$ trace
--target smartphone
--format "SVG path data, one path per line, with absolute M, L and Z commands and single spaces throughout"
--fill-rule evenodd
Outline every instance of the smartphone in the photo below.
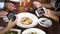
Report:
M 45 12 L 43 8 L 40 8 L 36 10 L 36 14 L 38 17 L 42 16 Z
M 7 15 L 7 17 L 9 20 L 12 19 L 14 21 L 16 18 L 15 14 L 11 11 L 9 11 Z

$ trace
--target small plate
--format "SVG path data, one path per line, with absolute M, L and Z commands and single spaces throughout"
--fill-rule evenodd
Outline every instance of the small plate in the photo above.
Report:
M 40 18 L 39 20 L 39 24 L 43 27 L 48 27 L 52 26 L 52 21 L 50 19 L 46 18 Z
M 21 34 L 21 30 L 17 29 L 12 29 L 9 31 L 17 31 L 19 33 L 17 34 Z
M 10 0 L 8 1 L 16 2 L 20 2 L 20 0 Z
M 17 26 L 24 28 L 30 28 L 36 26 L 38 23 L 38 18 L 33 14 L 25 12 L 17 14 L 18 19 L 17 22 Z M 22 20 L 20 19 L 24 17 L 27 17 L 31 19 L 32 19 L 32 23 L 30 25 L 26 25 L 22 24 L 20 20 Z
M 36 32 L 38 34 L 46 34 L 43 30 L 36 28 L 30 28 L 25 30 L 21 33 L 24 34 L 31 34 L 32 32 Z
M 21 30 L 17 29 L 10 29 L 10 31 L 17 31 L 19 33 L 17 34 L 21 34 Z M 0 27 L 0 31 L 2 29 L 4 29 L 4 27 Z

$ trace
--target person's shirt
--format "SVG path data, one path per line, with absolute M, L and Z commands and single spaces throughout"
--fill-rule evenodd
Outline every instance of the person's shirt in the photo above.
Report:
M 0 2 L 5 2 L 5 0 L 0 0 Z
M 54 11 L 59 11 L 60 13 L 60 0 L 51 0 L 51 3 L 52 7 L 56 10 Z

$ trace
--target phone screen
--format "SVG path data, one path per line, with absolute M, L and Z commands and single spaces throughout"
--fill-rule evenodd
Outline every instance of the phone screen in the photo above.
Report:
M 16 17 L 12 11 L 10 11 L 7 15 L 7 16 L 9 20 L 12 19 L 13 19 L 13 22 L 16 18 Z
M 39 9 L 36 11 L 36 13 L 38 17 L 44 14 L 45 12 L 43 8 Z

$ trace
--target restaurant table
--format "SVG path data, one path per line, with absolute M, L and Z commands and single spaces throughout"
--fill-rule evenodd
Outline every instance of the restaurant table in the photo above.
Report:
M 58 22 L 50 18 L 47 19 L 50 19 L 51 20 L 53 24 L 52 25 L 51 27 L 43 27 L 38 24 L 34 27 L 31 28 L 37 28 L 41 29 L 47 33 L 48 34 L 56 34 L 57 32 L 58 26 Z M 1 17 L 0 22 L 0 26 L 6 27 L 7 26 L 7 22 L 6 24 L 2 19 Z M 16 25 L 12 28 L 23 30 L 22 31 L 22 33 L 25 29 L 29 29 L 27 28 L 22 28 Z M 13 13 L 21 13 L 17 11 L 16 11 Z M 42 16 L 39 18 L 43 17 L 48 18 L 44 16 Z M 40 0 L 38 0 L 38 1 L 39 1 Z
M 58 26 L 58 22 L 52 19 L 49 19 L 52 21 L 53 25 L 50 27 L 43 27 L 38 24 L 34 27 L 32 28 L 37 28 L 41 29 L 47 33 L 48 34 L 56 34 L 57 32 Z M 6 27 L 7 26 L 7 22 L 6 24 L 1 18 L 0 21 L 0 26 Z M 18 27 L 16 24 L 13 28 L 22 30 L 23 31 L 26 29 L 28 28 L 24 28 Z

